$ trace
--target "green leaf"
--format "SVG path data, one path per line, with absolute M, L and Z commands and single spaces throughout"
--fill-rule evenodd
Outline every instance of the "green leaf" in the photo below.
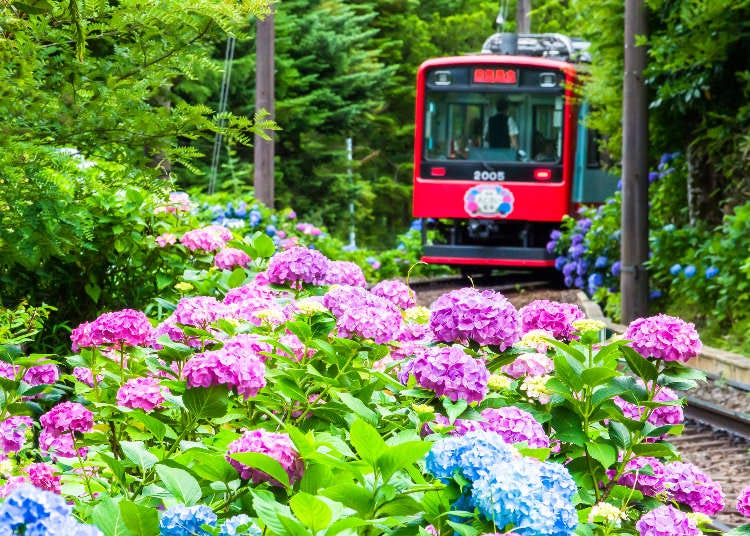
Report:
M 378 414 L 372 410 L 361 400 L 344 391 L 338 391 L 334 393 L 341 401 L 359 417 L 368 423 L 375 425 L 378 423 Z
M 286 327 L 290 332 L 298 337 L 300 341 L 304 344 L 312 337 L 312 330 L 309 325 L 305 322 L 301 321 L 292 321 L 286 323 Z
M 574 413 L 564 408 L 558 407 L 551 410 L 555 431 L 555 436 L 562 441 L 569 442 L 579 446 L 583 446 L 587 443 L 588 439 L 582 428 L 582 422 L 580 417 Z
M 478 529 L 470 525 L 449 521 L 446 523 L 452 528 L 453 528 L 454 532 L 460 536 L 477 536 L 481 533 Z
M 203 453 L 200 455 L 196 455 L 192 461 L 191 469 L 196 475 L 209 481 L 227 483 L 238 478 L 237 473 L 233 466 L 225 459 L 224 455 L 216 453 Z
M 198 503 L 202 496 L 201 488 L 198 482 L 188 471 L 158 463 L 156 466 L 156 471 L 166 489 L 178 500 L 188 506 Z
M 241 286 L 247 278 L 247 273 L 244 268 L 238 267 L 233 270 L 228 278 L 226 283 L 229 289 L 234 288 Z
M 119 509 L 126 526 L 135 534 L 139 536 L 155 536 L 160 533 L 159 524 L 159 517 L 156 509 L 142 505 L 123 499 L 119 505 Z
M 632 449 L 634 453 L 640 456 L 665 457 L 672 457 L 675 455 L 675 451 L 671 446 L 664 443 L 643 443 L 634 445 Z
M 583 370 L 583 366 L 576 360 L 565 354 L 557 353 L 554 358 L 555 368 L 555 375 L 562 379 L 563 383 L 567 384 L 574 391 L 579 391 L 583 388 L 583 383 L 581 378 Z
M 146 449 L 144 442 L 121 441 L 120 445 L 126 458 L 136 464 L 144 472 L 160 461 L 157 457 Z
M 384 482 L 387 483 L 395 472 L 421 459 L 430 451 L 431 443 L 424 441 L 410 441 L 388 447 L 377 459 L 376 465 L 380 471 Z
M 592 442 L 585 445 L 588 455 L 596 460 L 606 469 L 610 468 L 617 460 L 617 450 L 614 446 L 601 442 Z
M 94 507 L 92 514 L 92 521 L 102 532 L 106 536 L 136 536 L 127 526 L 117 502 L 111 498 L 106 498 Z
M 656 381 L 658 377 L 658 372 L 656 368 L 653 364 L 632 348 L 627 346 L 621 346 L 623 355 L 628 365 L 632 372 L 644 380 L 648 384 L 649 382 Z
M 295 533 L 289 530 L 280 519 L 292 516 L 290 509 L 286 506 L 276 502 L 275 498 L 268 492 L 252 492 L 254 496 L 253 501 L 253 507 L 258 516 L 269 529 L 277 536 L 287 536 Z
M 346 507 L 351 508 L 363 516 L 367 516 L 372 509 L 373 505 L 373 497 L 370 491 L 359 485 L 351 483 L 343 483 L 322 490 L 320 494 L 342 504 Z
M 612 378 L 619 376 L 620 372 L 603 367 L 593 367 L 584 370 L 582 373 L 581 378 L 584 383 L 589 386 L 594 387 L 605 383 Z
M 630 436 L 627 427 L 621 423 L 613 420 L 609 422 L 608 428 L 610 439 L 615 442 L 616 445 L 623 449 L 627 449 L 630 445 Z
M 391 516 L 408 516 L 420 513 L 422 512 L 422 505 L 409 495 L 400 495 L 381 505 L 378 509 L 377 514 L 380 516 L 384 515 Z
M 350 441 L 352 445 L 361 459 L 368 462 L 375 469 L 379 457 L 388 447 L 375 428 L 361 419 L 357 419 L 352 423 L 350 431 Z
M 176 437 L 175 432 L 164 423 L 158 419 L 152 416 L 139 411 L 135 411 L 128 413 L 128 417 L 138 421 L 145 425 L 148 431 L 156 437 L 159 441 L 163 441 L 164 438 L 169 430 L 170 433 L 170 437 Z
M 352 534 L 351 528 L 352 529 L 371 524 L 367 521 L 356 517 L 348 517 L 343 519 L 339 519 L 332 524 L 325 533 L 325 536 L 334 536 L 342 532 L 348 534 Z
M 442 401 L 443 407 L 445 408 L 450 424 L 453 424 L 456 419 L 465 411 L 468 406 L 468 402 L 464 399 L 458 399 L 455 403 L 445 396 Z
M 187 389 L 182 396 L 183 403 L 193 418 L 216 418 L 221 417 L 226 414 L 228 403 L 228 391 L 226 387 L 218 385 L 207 388 L 195 388 Z
M 746 536 L 750 535 L 750 524 L 747 524 L 734 528 L 729 531 L 725 533 L 724 532 L 725 536 Z
M 299 521 L 316 533 L 328 526 L 332 518 L 332 513 L 330 507 L 321 499 L 305 492 L 299 492 L 292 497 L 289 501 L 289 505 L 292 511 Z
M 230 455 L 230 457 L 249 467 L 260 470 L 277 481 L 286 488 L 290 487 L 289 475 L 280 463 L 275 459 L 265 454 L 254 452 L 238 452 Z
M 100 458 L 107 464 L 114 475 L 117 482 L 121 484 L 121 486 L 125 487 L 126 483 L 125 466 L 123 462 L 103 452 L 100 452 L 96 455 Z
M 101 293 L 101 287 L 96 284 L 86 283 L 84 286 L 85 293 L 89 296 L 94 303 L 98 303 Z
M 271 238 L 265 234 L 255 234 L 250 240 L 250 244 L 256 252 L 256 256 L 252 259 L 256 261 L 256 257 L 266 258 L 270 258 L 275 252 L 276 248 Z

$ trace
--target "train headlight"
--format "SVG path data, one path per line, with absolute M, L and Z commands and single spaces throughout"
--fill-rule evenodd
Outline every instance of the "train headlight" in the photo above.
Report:
M 546 181 L 552 179 L 552 170 L 543 168 L 539 168 L 534 170 L 533 175 L 534 179 L 538 181 Z

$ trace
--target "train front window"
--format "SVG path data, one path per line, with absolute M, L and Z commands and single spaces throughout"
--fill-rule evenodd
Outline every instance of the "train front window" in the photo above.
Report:
M 429 91 L 425 102 L 424 147 L 424 157 L 428 160 L 458 159 L 487 162 L 558 162 L 562 153 L 563 98 L 557 95 L 514 93 L 449 91 Z

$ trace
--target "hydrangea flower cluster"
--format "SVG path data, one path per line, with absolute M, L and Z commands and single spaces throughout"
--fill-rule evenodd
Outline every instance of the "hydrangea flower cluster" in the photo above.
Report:
M 67 534 L 79 536 L 101 536 L 101 532 L 95 527 L 78 522 L 71 514 L 71 508 L 60 495 L 28 485 L 21 485 L 12 490 L 4 502 L 0 503 L 0 534 L 6 535 L 19 534 L 24 534 L 28 536 L 45 536 L 51 534 Z
M 230 315 L 228 311 L 216 298 L 209 296 L 182 297 L 171 316 L 174 322 L 184 325 L 206 329 L 219 318 L 224 318 Z
M 237 267 L 245 267 L 249 265 L 252 260 L 248 254 L 238 248 L 225 247 L 218 252 L 214 257 L 214 265 L 218 268 L 224 270 L 231 270 Z
M 24 374 L 23 381 L 31 386 L 44 385 L 50 385 L 55 383 L 59 377 L 59 371 L 57 366 L 53 364 L 47 364 L 43 365 L 33 366 L 27 369 L 26 373 Z
M 702 348 L 702 344 L 694 325 L 681 319 L 664 314 L 660 314 L 650 317 L 637 319 L 631 322 L 624 334 L 623 338 L 630 341 L 629 345 L 644 357 L 673 361 L 685 362 L 698 355 Z
M 663 505 L 644 514 L 636 523 L 636 528 L 639 532 L 640 536 L 699 536 L 703 533 L 696 525 L 695 521 L 689 518 L 687 514 L 670 505 Z
M 192 252 L 200 251 L 211 252 L 222 249 L 232 238 L 232 233 L 227 228 L 216 225 L 212 225 L 202 228 L 194 229 L 184 233 L 180 239 L 180 243 L 186 247 Z
M 270 260 L 266 272 L 271 283 L 283 285 L 288 284 L 294 288 L 300 287 L 303 283 L 316 285 L 324 283 L 330 260 L 317 250 L 299 246 L 295 246 L 287 250 L 276 253 Z
M 267 455 L 279 462 L 289 476 L 290 484 L 293 484 L 301 478 L 304 472 L 304 464 L 288 435 L 280 433 L 271 432 L 261 429 L 245 431 L 242 436 L 228 445 L 226 458 L 229 462 L 239 473 L 241 478 L 245 480 L 251 480 L 255 485 L 266 481 L 274 485 L 280 485 L 279 482 L 260 470 L 247 466 L 238 461 L 231 458 L 231 454 L 245 452 L 255 452 Z
M 340 312 L 335 313 L 339 335 L 343 337 L 349 337 L 356 335 L 366 339 L 372 339 L 378 344 L 384 344 L 393 340 L 400 329 L 402 322 L 401 312 L 398 307 L 388 300 L 368 292 L 358 295 L 353 295 L 353 300 L 336 308 Z
M 413 290 L 402 281 L 395 279 L 381 281 L 372 287 L 371 292 L 376 295 L 388 299 L 402 309 L 409 309 L 416 306 L 416 296 Z
M 218 350 L 208 351 L 196 354 L 185 363 L 183 370 L 183 375 L 189 388 L 208 387 L 216 385 L 225 385 L 236 390 L 238 394 L 246 399 L 256 396 L 259 390 L 266 385 L 264 361 L 254 356 L 246 356 L 240 357 L 232 351 L 223 348 Z
M 550 332 L 554 338 L 566 341 L 570 341 L 577 330 L 573 325 L 575 321 L 584 319 L 584 312 L 575 304 L 550 301 L 546 300 L 535 300 L 519 310 L 523 332 L 539 329 Z
M 746 517 L 750 517 L 750 485 L 746 485 L 740 492 L 736 501 L 736 506 L 737 512 Z
M 437 341 L 465 343 L 471 340 L 482 345 L 498 345 L 501 351 L 512 346 L 519 339 L 521 329 L 519 312 L 503 295 L 490 290 L 480 291 L 473 288 L 464 288 L 443 294 L 433 304 L 429 323 Z
M 28 475 L 31 484 L 38 488 L 58 494 L 61 492 L 61 483 L 60 478 L 57 474 L 57 469 L 47 463 L 39 462 L 28 465 L 24 469 Z
M 118 390 L 116 396 L 117 404 L 120 406 L 135 409 L 141 409 L 146 412 L 150 412 L 157 407 L 161 406 L 165 399 L 163 392 L 167 389 L 161 386 L 157 378 L 149 377 L 139 377 L 127 380 Z
M 43 428 L 54 435 L 60 435 L 67 434 L 71 432 L 78 432 L 85 433 L 91 431 L 93 427 L 93 413 L 80 403 L 67 401 L 58 404 L 40 417 L 39 421 Z
M 663 463 L 655 457 L 640 456 L 629 460 L 626 464 L 623 473 L 617 482 L 620 485 L 640 491 L 645 495 L 653 497 L 656 496 L 664 491 L 664 479 L 666 471 Z M 608 471 L 608 475 L 611 479 L 614 475 L 614 471 Z
M 511 444 L 526 442 L 531 448 L 546 448 L 550 447 L 550 441 L 543 428 L 539 422 L 535 420 L 532 414 L 514 406 L 509 406 L 498 408 L 487 408 L 481 411 L 481 416 L 484 420 L 480 426 L 485 430 L 497 433 L 506 443 Z
M 365 276 L 361 268 L 355 263 L 348 261 L 330 261 L 328 269 L 324 277 L 323 284 L 328 285 L 332 285 L 337 284 L 354 286 L 359 287 L 365 287 L 367 283 Z
M 679 406 L 668 405 L 654 408 L 647 421 L 657 427 L 665 425 L 676 425 L 682 423 L 684 419 L 683 409 Z M 634 420 L 639 420 L 647 408 L 627 401 L 616 395 L 613 400 L 627 418 Z M 664 387 L 659 387 L 654 396 L 653 402 L 670 402 L 679 400 L 678 395 L 671 389 Z M 644 385 L 643 381 L 638 379 L 639 384 Z
M 725 499 L 721 486 L 709 477 L 699 468 L 689 463 L 675 461 L 665 464 L 664 488 L 670 498 L 676 502 L 688 505 L 695 512 L 713 516 L 725 507 Z
M 160 536 L 208 536 L 211 534 L 200 527 L 203 525 L 215 526 L 218 517 L 207 505 L 201 504 L 191 506 L 177 505 L 171 507 L 164 512 L 159 522 Z
M 105 313 L 91 322 L 81 324 L 71 332 L 72 349 L 77 352 L 81 347 L 86 347 L 108 345 L 118 346 L 122 345 L 135 346 L 152 344 L 155 335 L 154 330 L 148 318 L 143 312 L 130 309 L 126 309 L 118 311 Z
M 401 367 L 398 377 L 403 384 L 407 384 L 410 374 L 414 375 L 417 382 L 421 387 L 432 390 L 439 396 L 445 396 L 455 402 L 460 399 L 465 399 L 468 403 L 481 401 L 487 395 L 489 374 L 484 362 L 469 355 L 460 346 L 440 347 L 428 347 L 424 354 L 411 360 Z
M 530 376 L 535 377 L 550 374 L 554 369 L 554 361 L 542 353 L 531 353 L 527 352 L 519 355 L 513 362 L 503 366 L 500 371 L 513 378 L 518 378 L 526 376 Z
M 163 248 L 169 245 L 174 245 L 177 241 L 177 236 L 172 233 L 162 233 L 155 238 L 156 243 L 159 247 Z
M 0 450 L 6 454 L 18 452 L 22 449 L 26 442 L 27 435 L 32 431 L 33 421 L 29 416 L 11 416 L 0 422 Z
M 157 214 L 166 212 L 175 214 L 179 212 L 188 212 L 191 210 L 192 206 L 188 193 L 180 191 L 177 191 L 169 193 L 168 200 L 162 205 L 158 206 L 154 209 L 154 213 Z
M 544 534 L 563 536 L 571 533 L 577 524 L 577 513 L 571 501 L 577 489 L 575 483 L 563 465 L 523 457 L 493 432 L 485 431 L 472 431 L 462 436 L 450 437 L 436 441 L 426 458 L 426 469 L 436 477 L 445 481 L 458 473 L 470 482 L 470 495 L 466 497 L 468 510 L 476 507 L 485 518 L 502 527 L 513 525 L 513 532 L 521 536 Z

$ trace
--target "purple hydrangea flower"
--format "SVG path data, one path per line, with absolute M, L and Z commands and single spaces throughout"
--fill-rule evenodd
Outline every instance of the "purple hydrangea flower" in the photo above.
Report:
M 365 302 L 369 293 L 365 288 L 348 285 L 336 285 L 329 289 L 323 297 L 323 304 L 337 317 L 343 314 L 349 308 L 351 303 L 361 303 Z
M 640 518 L 636 524 L 636 528 L 639 532 L 639 536 L 699 536 L 703 533 L 696 527 L 696 522 L 688 517 L 686 513 L 679 510 L 670 505 L 663 505 L 646 513 Z
M 214 265 L 218 268 L 224 270 L 231 270 L 237 267 L 246 267 L 253 260 L 243 251 L 235 248 L 225 247 L 216 254 L 214 258 Z
M 736 502 L 736 506 L 737 512 L 746 517 L 750 517 L 750 484 L 741 489 Z
M 178 504 L 167 509 L 163 514 L 159 524 L 160 536 L 209 536 L 209 533 L 202 529 L 201 525 L 215 526 L 217 520 L 217 516 L 208 506 L 203 504 L 190 506 Z
M 525 376 L 530 376 L 534 377 L 549 374 L 554 370 L 554 362 L 543 353 L 525 353 L 518 355 L 513 362 L 503 366 L 500 371 L 513 378 L 519 378 Z
M 406 385 L 410 374 L 414 375 L 418 384 L 424 388 L 432 390 L 439 396 L 446 396 L 455 402 L 459 399 L 465 399 L 468 403 L 481 401 L 488 392 L 488 386 L 489 372 L 484 362 L 469 355 L 459 346 L 451 347 L 428 347 L 424 354 L 413 359 L 404 365 L 399 373 L 399 380 Z
M 246 399 L 256 396 L 259 390 L 266 385 L 264 362 L 256 356 L 246 356 L 240 357 L 232 351 L 221 349 L 196 354 L 187 361 L 183 369 L 183 375 L 189 388 L 208 387 L 215 385 L 225 385 L 236 389 L 237 393 Z
M 81 432 L 83 433 L 91 431 L 93 427 L 93 413 L 80 403 L 72 402 L 63 402 L 58 404 L 41 416 L 39 420 L 44 429 L 55 435 L 62 435 L 71 432 Z
M 55 493 L 60 494 L 61 490 L 61 483 L 60 478 L 57 473 L 58 469 L 46 463 L 40 462 L 38 463 L 33 463 L 25 467 L 25 470 L 28 475 L 32 485 L 38 488 Z
M 163 392 L 167 389 L 161 386 L 157 378 L 147 377 L 140 377 L 127 380 L 118 390 L 116 397 L 117 403 L 120 406 L 135 409 L 139 408 L 148 413 L 160 405 L 165 401 Z
M 54 461 L 58 458 L 72 458 L 77 457 L 85 458 L 88 450 L 86 447 L 75 448 L 75 438 L 70 434 L 58 435 L 44 427 L 39 433 L 38 440 L 39 448 L 42 454 L 49 455 Z
M 330 260 L 324 255 L 316 250 L 299 246 L 295 246 L 287 250 L 276 253 L 270 260 L 267 269 L 267 274 L 270 282 L 276 284 L 288 284 L 294 288 L 300 287 L 303 283 L 317 285 L 325 282 L 325 276 L 329 268 Z
M 662 359 L 666 361 L 675 361 L 686 362 L 697 355 L 703 347 L 693 323 L 686 322 L 678 318 L 663 314 L 659 314 L 651 317 L 637 319 L 630 323 L 625 332 L 624 339 L 631 341 L 629 345 L 646 358 Z
M 149 320 L 143 312 L 131 309 L 124 309 L 119 311 L 104 313 L 92 322 L 82 324 L 72 331 L 71 335 L 72 347 L 75 352 L 81 347 L 108 345 L 122 346 L 121 345 L 135 346 L 152 344 L 154 337 L 154 330 Z
M 176 323 L 205 329 L 219 318 L 224 318 L 230 315 L 225 306 L 214 297 L 206 296 L 182 297 L 171 316 Z
M 720 485 L 709 477 L 699 468 L 693 464 L 681 462 L 670 462 L 665 465 L 664 486 L 670 500 L 690 506 L 693 512 L 703 513 L 709 516 L 713 516 L 724 508 L 725 504 L 724 494 Z
M 576 330 L 573 326 L 573 322 L 584 318 L 584 313 L 576 304 L 557 302 L 546 300 L 535 300 L 520 309 L 520 313 L 523 331 L 527 332 L 536 329 L 544 330 L 551 333 L 554 338 L 570 342 Z
M 482 345 L 498 345 L 502 351 L 514 344 L 520 338 L 520 316 L 514 306 L 502 295 L 491 290 L 479 291 L 473 288 L 465 288 L 446 293 L 438 298 L 432 305 L 429 324 L 437 341 L 456 342 L 465 344 L 469 341 L 474 341 Z
M 647 421 L 657 427 L 667 425 L 676 425 L 682 423 L 684 419 L 683 409 L 680 406 L 668 405 L 654 408 Z M 616 395 L 613 400 L 627 418 L 634 420 L 640 420 L 647 408 L 627 401 Z M 664 387 L 659 387 L 653 399 L 654 402 L 670 402 L 678 400 L 680 397 L 671 389 Z M 638 378 L 638 383 L 642 386 L 644 385 L 643 381 Z M 651 438 L 655 440 L 658 438 Z
M 652 457 L 641 456 L 631 459 L 625 466 L 624 471 L 617 483 L 623 486 L 641 491 L 645 495 L 654 497 L 664 492 L 665 487 L 665 468 L 663 463 L 656 458 Z M 614 471 L 607 471 L 610 478 L 614 477 Z
M 365 276 L 361 268 L 355 263 L 347 261 L 331 261 L 323 279 L 322 284 L 329 285 L 340 284 L 361 287 L 365 287 L 367 283 Z
M 280 483 L 262 471 L 245 465 L 230 457 L 231 454 L 245 452 L 255 452 L 267 455 L 278 461 L 287 473 L 289 477 L 290 484 L 293 484 L 301 478 L 304 472 L 304 464 L 288 435 L 280 433 L 271 432 L 261 429 L 245 431 L 242 436 L 228 445 L 226 458 L 233 467 L 240 473 L 240 477 L 245 480 L 251 480 L 255 484 L 266 481 L 274 485 L 280 485 Z
M 549 439 L 540 423 L 536 421 L 531 413 L 514 406 L 497 408 L 486 408 L 480 413 L 484 421 L 481 425 L 482 429 L 497 433 L 506 443 L 511 444 L 526 442 L 531 448 L 547 448 L 551 445 Z
M 414 291 L 405 283 L 396 279 L 383 280 L 376 284 L 371 290 L 372 294 L 388 299 L 402 309 L 407 309 L 416 305 L 416 297 Z
M 18 452 L 22 449 L 26 441 L 27 434 L 32 430 L 33 420 L 27 416 L 11 416 L 0 422 L 0 449 L 5 454 Z
M 357 298 L 357 296 L 344 307 L 340 307 L 338 314 L 334 313 L 337 319 L 337 326 L 341 337 L 359 336 L 366 339 L 373 339 L 376 344 L 383 344 L 392 341 L 399 331 L 402 324 L 402 315 L 397 306 L 388 300 L 367 292 Z
M 47 364 L 45 365 L 41 365 L 30 367 L 23 376 L 23 381 L 32 386 L 43 385 L 50 385 L 55 383 L 59 377 L 59 372 L 57 366 L 53 364 Z

